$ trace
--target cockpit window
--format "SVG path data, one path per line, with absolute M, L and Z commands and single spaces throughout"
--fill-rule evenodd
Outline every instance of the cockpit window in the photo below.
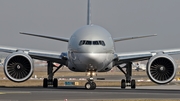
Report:
M 100 45 L 105 46 L 105 42 L 101 40 L 92 40 L 94 41 L 86 40 L 81 40 L 79 43 L 80 47 L 82 45 Z
M 86 41 L 85 45 L 86 44 L 87 45 L 91 45 L 92 43 L 92 41 Z
M 84 45 L 85 44 L 85 40 L 81 40 L 79 44 L 80 45 Z
M 99 45 L 99 42 L 97 41 L 93 41 L 93 45 Z
M 105 45 L 104 41 L 99 41 L 99 42 L 102 46 L 106 46 Z

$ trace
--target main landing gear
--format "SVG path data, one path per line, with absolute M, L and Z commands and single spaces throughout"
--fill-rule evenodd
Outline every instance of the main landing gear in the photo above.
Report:
M 125 75 L 126 79 L 127 80 L 123 79 L 121 81 L 121 88 L 124 89 L 127 87 L 125 86 L 129 86 L 132 88 L 130 89 L 135 89 L 136 87 L 136 83 L 134 79 L 131 79 L 132 73 L 132 62 L 130 62 L 126 64 L 125 69 L 126 67 L 126 72 L 121 68 L 123 67 L 117 66 Z
M 57 68 L 53 73 L 53 67 L 54 67 L 53 63 L 48 61 L 47 64 L 48 62 L 48 67 L 47 65 L 48 69 L 47 67 L 48 74 L 48 78 L 44 78 L 43 83 L 43 87 L 46 88 L 49 86 L 47 85 L 53 85 L 54 88 L 57 88 L 58 86 L 58 79 L 57 78 L 53 78 L 54 74 L 64 65 L 61 65 L 58 67 Z
M 88 90 L 92 90 L 96 89 L 96 84 L 93 79 L 93 75 L 95 75 L 95 72 L 94 71 L 90 71 L 89 70 L 88 75 L 91 77 L 86 80 L 89 81 L 85 84 L 85 88 Z

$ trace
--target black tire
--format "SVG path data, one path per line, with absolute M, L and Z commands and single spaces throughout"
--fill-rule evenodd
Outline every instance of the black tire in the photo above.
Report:
M 135 89 L 136 87 L 136 83 L 134 79 L 132 80 L 131 81 L 131 89 Z
M 92 83 L 88 82 L 85 84 L 85 88 L 88 90 L 91 90 L 92 86 Z
M 126 88 L 126 83 L 125 79 L 122 79 L 121 82 L 121 88 L 124 89 Z
M 58 79 L 56 78 L 54 78 L 53 83 L 53 87 L 56 88 L 58 87 Z
M 43 88 L 47 88 L 48 86 L 48 82 L 47 78 L 44 78 L 43 81 Z
M 92 90 L 96 89 L 96 83 L 95 82 L 91 82 L 91 86 L 92 84 L 91 88 Z

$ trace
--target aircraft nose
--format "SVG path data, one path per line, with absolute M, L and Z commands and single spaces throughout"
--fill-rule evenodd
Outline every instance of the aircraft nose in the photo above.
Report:
M 93 64 L 93 63 L 97 63 L 101 62 L 101 60 L 99 56 L 99 54 L 88 53 L 90 54 L 86 53 L 88 54 L 83 54 L 83 58 L 82 56 L 80 60 L 86 63 Z
M 99 67 L 102 68 L 102 64 L 105 59 L 104 55 L 95 53 L 80 53 L 82 54 L 78 56 L 80 62 L 86 65 L 87 67 L 87 69 L 94 70 L 92 69 L 97 70 Z

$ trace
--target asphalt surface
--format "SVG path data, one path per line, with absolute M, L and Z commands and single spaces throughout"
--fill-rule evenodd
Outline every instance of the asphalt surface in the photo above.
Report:
M 67 99 L 67 101 L 92 101 L 106 99 L 121 99 L 148 98 L 160 98 L 167 99 L 165 98 L 172 99 L 180 99 L 180 85 L 168 85 L 164 86 L 140 86 L 136 88 L 138 89 L 128 89 L 130 88 L 124 89 L 120 89 L 120 87 L 98 87 L 97 89 L 93 90 L 87 90 L 83 88 L 85 87 L 64 87 L 52 88 L 32 87 L 0 87 L 0 101 L 65 101 L 63 100 Z
M 105 75 L 103 76 L 94 76 L 93 78 L 95 79 L 100 78 L 104 78 L 106 80 L 119 80 L 120 82 L 121 79 L 125 79 L 125 76 L 123 75 L 106 75 L 108 76 Z M 143 79 L 149 79 L 147 75 L 136 75 L 134 76 L 133 74 L 132 79 L 134 79 L 138 80 Z M 85 78 L 85 79 L 89 77 L 87 76 L 82 76 L 84 77 L 80 76 L 69 76 L 67 77 L 56 77 L 59 78 L 63 78 L 67 80 L 70 78 L 78 79 L 81 78 Z

